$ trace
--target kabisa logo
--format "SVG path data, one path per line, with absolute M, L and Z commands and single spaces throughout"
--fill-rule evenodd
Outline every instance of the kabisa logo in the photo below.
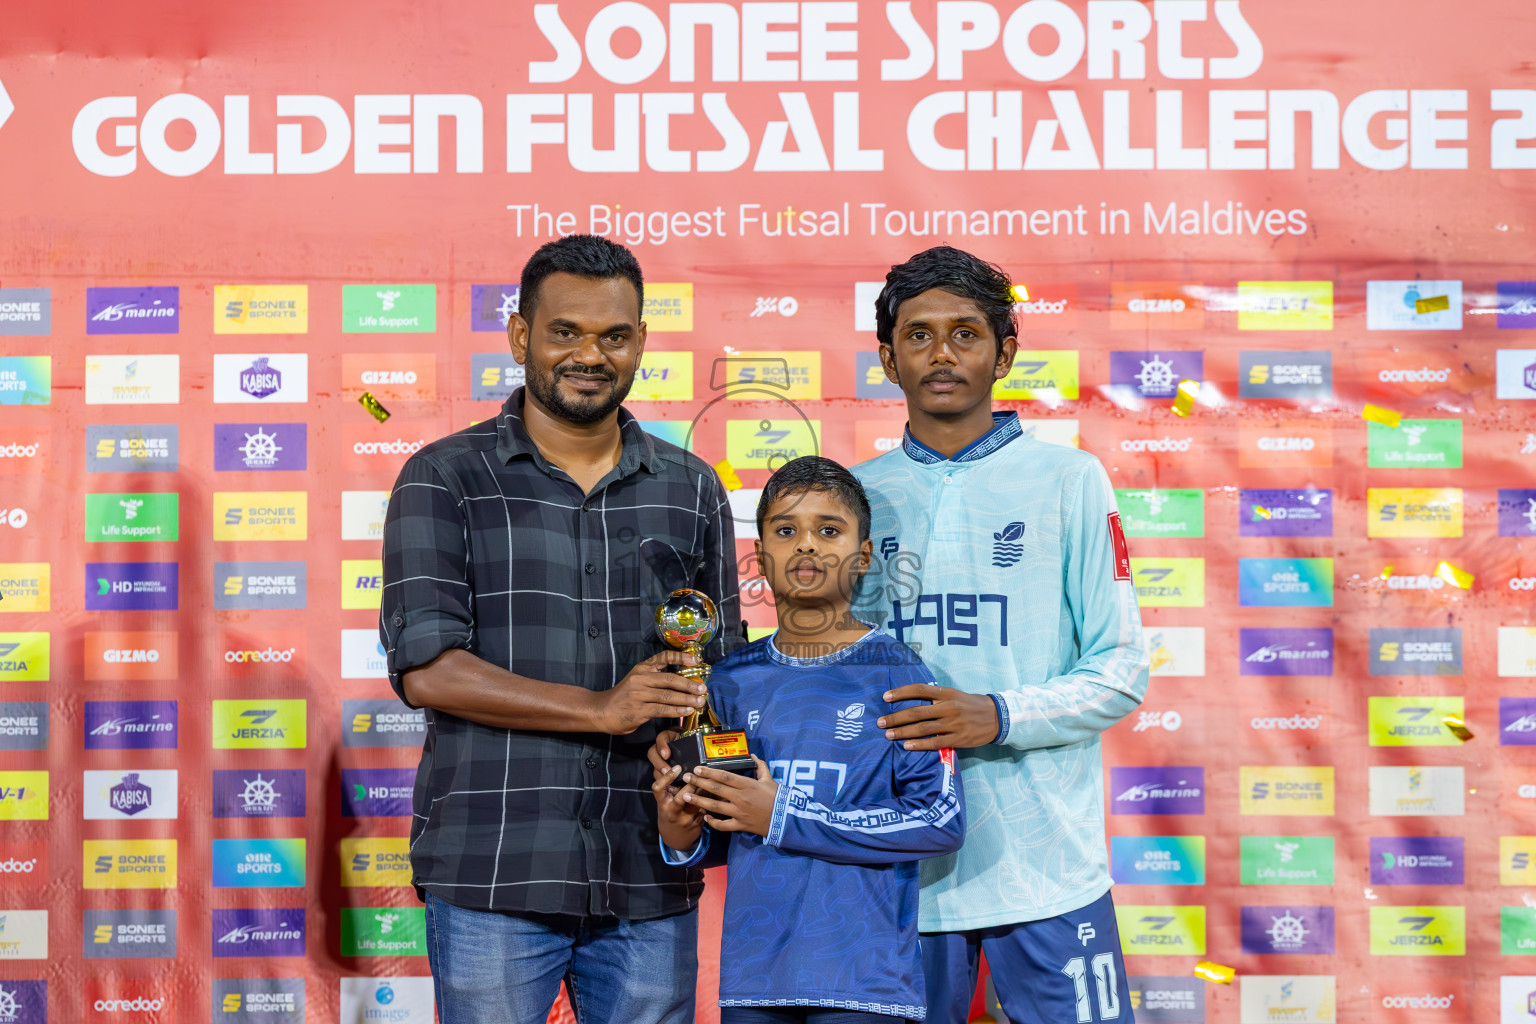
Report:
M 253 909 L 213 909 L 212 916 L 213 956 L 220 957 L 304 956 L 305 952 L 305 910 L 301 908 L 277 909 Z
M 425 737 L 425 713 L 421 710 L 408 708 L 396 699 L 343 699 L 342 704 L 342 746 L 420 746 Z
M 1296 954 L 1329 955 L 1335 951 L 1334 908 L 1330 906 L 1243 906 L 1241 910 L 1241 948 L 1247 954 Z
M 520 284 L 471 284 L 471 329 L 475 332 L 492 332 L 505 333 L 511 316 L 519 311 Z
M 1115 884 L 1205 885 L 1205 838 L 1201 836 L 1114 836 L 1111 840 L 1111 874 Z
M 1501 400 L 1517 400 L 1536 399 L 1536 349 L 1513 350 L 1499 349 L 1497 353 L 1497 372 L 1496 397 Z
M 1176 955 L 1203 954 L 1205 950 L 1205 906 L 1164 906 L 1124 905 L 1116 907 L 1116 918 L 1125 952 L 1147 955 Z
M 131 772 L 87 770 L 84 774 L 83 797 L 83 816 L 85 820 L 121 820 L 125 818 L 170 820 L 177 818 L 178 772 L 173 770 L 144 770 Z
M 1111 802 L 1113 814 L 1156 815 L 1179 814 L 1204 814 L 1204 768 L 1195 766 L 1179 767 L 1111 767 Z
M 306 875 L 306 840 L 302 838 L 281 838 L 277 839 L 214 839 L 212 845 L 213 887 L 218 888 L 260 887 L 265 888 L 304 887 Z
M 1018 563 L 1023 556 L 1024 550 L 1023 540 L 1027 524 L 1023 522 L 1009 522 L 1002 531 L 993 533 L 994 539 L 992 565 L 999 568 L 1008 568 Z
M 1462 632 L 1460 628 L 1371 628 L 1370 633 L 1370 675 L 1375 676 L 1458 676 L 1462 674 L 1463 654 Z
M 308 355 L 304 353 L 220 353 L 214 355 L 214 403 L 272 404 L 283 403 L 306 403 L 308 399 Z
M 83 957 L 91 958 L 175 958 L 177 950 L 177 912 L 173 910 L 85 910 L 83 916 Z
M 173 839 L 152 839 L 148 840 L 85 840 L 83 844 L 83 889 L 173 889 L 177 887 L 177 841 Z
M 171 700 L 148 700 L 144 701 L 86 701 L 84 707 L 85 749 L 131 750 L 136 749 L 176 749 L 178 736 L 178 702 Z
M 87 334 L 179 334 L 179 289 L 175 287 L 87 287 L 86 306 Z
M 214 770 L 213 817 L 218 818 L 304 818 L 306 803 L 304 769 L 261 769 L 257 770 Z

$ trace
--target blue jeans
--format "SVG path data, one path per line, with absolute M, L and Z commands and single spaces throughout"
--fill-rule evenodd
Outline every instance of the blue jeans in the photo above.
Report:
M 457 907 L 428 893 L 425 913 L 428 951 L 440 1024 L 544 1024 L 564 980 L 579 1024 L 693 1024 L 697 967 L 697 912 L 644 921 L 540 915 L 522 916 Z

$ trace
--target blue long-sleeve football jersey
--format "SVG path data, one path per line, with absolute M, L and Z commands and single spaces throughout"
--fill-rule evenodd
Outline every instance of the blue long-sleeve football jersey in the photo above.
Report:
M 874 720 L 891 709 L 882 696 L 893 687 L 934 681 L 917 656 L 884 632 L 876 629 L 839 652 L 816 658 L 792 658 L 777 650 L 771 636 L 739 649 L 713 667 L 709 686 L 721 720 L 748 733 L 755 753 L 767 763 L 780 787 L 768 836 L 704 831 L 700 843 L 686 856 L 662 847 L 669 861 L 703 861 L 709 846 L 729 837 L 728 876 L 720 966 L 720 1006 L 822 1006 L 917 1018 L 925 1016 L 923 979 L 918 947 L 918 860 L 958 850 L 964 836 L 963 800 L 951 753 L 909 751 L 886 739 Z
M 1148 654 L 1112 488 L 1103 466 L 1091 454 L 1025 437 L 1015 413 L 994 413 L 994 428 L 950 459 L 905 435 L 902 447 L 853 467 L 873 507 L 871 534 L 880 560 L 865 577 L 855 601 L 856 613 L 917 648 L 941 684 L 975 694 L 995 694 L 1002 700 L 1000 741 L 957 753 L 967 791 L 970 831 L 963 849 L 922 865 L 922 932 L 961 931 L 1050 918 L 1085 907 L 1109 890 L 1099 735 L 1143 701 L 1148 681 Z

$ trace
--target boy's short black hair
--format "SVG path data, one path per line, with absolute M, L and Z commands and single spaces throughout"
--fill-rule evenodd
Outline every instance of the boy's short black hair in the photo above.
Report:
M 828 491 L 854 515 L 857 521 L 859 543 L 867 540 L 870 534 L 871 512 L 866 492 L 856 477 L 836 461 L 820 456 L 801 456 L 786 463 L 772 475 L 763 489 L 756 511 L 756 522 L 760 535 L 766 516 L 773 503 L 786 494 L 814 490 Z
M 528 321 L 536 304 L 539 287 L 553 273 L 566 273 L 590 279 L 603 279 L 622 277 L 630 281 L 635 288 L 639 310 L 643 310 L 643 277 L 639 263 L 628 248 L 600 236 L 588 234 L 573 234 L 545 243 L 529 259 L 522 270 L 519 295 L 519 314 Z
M 932 289 L 940 289 L 974 302 L 990 325 L 1000 353 L 1004 339 L 1017 334 L 1013 313 L 1013 286 L 1008 274 L 999 267 L 962 250 L 947 246 L 938 246 L 916 254 L 903 263 L 892 267 L 886 277 L 886 283 L 876 301 L 877 337 L 880 345 L 892 345 L 898 309 L 902 303 Z

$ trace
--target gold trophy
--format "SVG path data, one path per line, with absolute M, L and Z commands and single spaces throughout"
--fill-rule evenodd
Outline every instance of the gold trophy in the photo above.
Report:
M 726 729 L 720 721 L 706 692 L 704 706 L 685 717 L 682 734 L 671 742 L 671 764 L 682 767 L 685 773 L 702 766 L 744 774 L 755 774 L 756 768 L 745 731 Z M 720 619 L 715 603 L 702 592 L 691 589 L 679 589 L 670 594 L 654 613 L 658 635 L 667 645 L 699 658 L 700 665 L 679 668 L 678 672 L 686 678 L 707 682 L 711 668 L 703 662 L 703 647 L 709 643 L 717 631 Z

